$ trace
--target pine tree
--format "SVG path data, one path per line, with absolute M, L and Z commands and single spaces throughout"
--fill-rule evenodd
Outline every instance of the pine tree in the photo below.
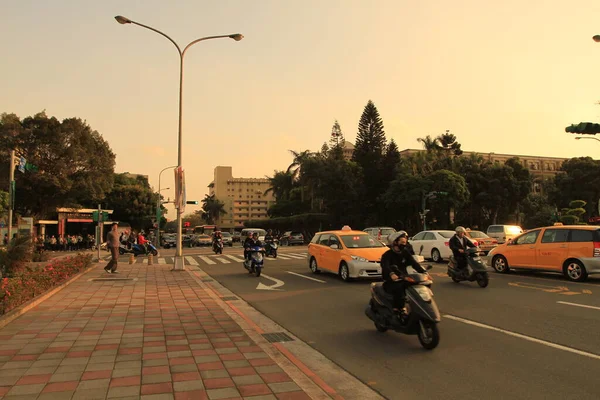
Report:
M 384 175 L 384 162 L 383 158 L 386 145 L 386 140 L 383 123 L 378 111 L 373 102 L 370 99 L 365 107 L 359 123 L 357 137 L 353 156 L 353 160 L 359 164 L 363 171 L 364 186 L 365 190 L 363 194 L 362 204 L 366 213 L 365 218 L 368 223 L 376 223 L 384 217 L 378 213 L 377 201 L 386 190 L 389 183 Z
M 330 149 L 326 142 L 324 142 L 321 148 L 321 152 L 320 152 L 323 157 L 327 157 L 328 154 Z
M 345 140 L 340 126 L 338 121 L 336 119 L 335 122 L 332 128 L 331 135 L 330 144 L 330 148 L 333 149 L 334 147 L 343 146 Z
M 370 99 L 365 107 L 359 123 L 358 132 L 353 156 L 353 160 L 359 163 L 364 168 L 381 159 L 386 145 L 386 141 L 383 123 L 378 111 L 373 102 Z

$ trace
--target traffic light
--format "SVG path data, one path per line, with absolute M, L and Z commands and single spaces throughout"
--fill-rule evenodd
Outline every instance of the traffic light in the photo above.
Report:
M 184 222 L 184 227 L 190 227 L 191 225 L 191 223 L 189 222 Z
M 186 201 L 186 204 L 189 204 L 198 205 L 199 202 L 197 201 Z

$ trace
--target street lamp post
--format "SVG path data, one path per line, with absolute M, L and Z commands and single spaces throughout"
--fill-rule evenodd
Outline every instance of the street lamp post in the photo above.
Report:
M 170 41 L 177 48 L 180 58 L 179 100 L 178 142 L 178 167 L 182 168 L 182 109 L 183 77 L 183 62 L 185 54 L 188 48 L 199 42 L 212 39 L 229 38 L 238 41 L 243 40 L 243 35 L 238 33 L 226 35 L 210 36 L 197 39 L 191 42 L 182 50 L 174 40 L 164 33 L 156 29 L 131 20 L 122 16 L 115 16 L 116 21 L 121 24 L 132 24 L 140 26 L 155 32 L 161 35 Z M 182 213 L 178 204 L 177 211 L 177 228 L 176 251 L 173 270 L 184 270 L 184 261 L 182 253 Z
M 160 245 L 160 222 L 162 218 L 161 207 L 160 193 L 161 189 L 161 176 L 164 171 L 170 169 L 178 167 L 176 166 L 169 166 L 171 167 L 167 167 L 160 171 L 159 175 L 158 184 L 158 189 L 157 210 L 156 210 L 157 228 L 156 243 L 157 249 Z

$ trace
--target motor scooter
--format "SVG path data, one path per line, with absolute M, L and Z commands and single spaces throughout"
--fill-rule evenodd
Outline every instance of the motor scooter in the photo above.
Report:
M 256 277 L 259 277 L 263 268 L 264 263 L 264 259 L 265 249 L 259 246 L 253 246 L 248 250 L 250 254 L 249 259 L 245 260 L 243 264 L 250 274 L 255 274 Z
M 428 273 L 401 274 L 398 271 L 397 275 L 408 284 L 406 291 L 406 314 L 401 315 L 393 309 L 393 295 L 386 292 L 383 287 L 383 283 L 372 283 L 370 288 L 371 294 L 371 300 L 365 310 L 366 316 L 374 322 L 376 329 L 380 332 L 385 332 L 389 329 L 408 335 L 417 335 L 421 346 L 428 350 L 434 349 L 439 344 L 440 336 L 437 324 L 442 320 L 431 290 L 432 280 Z M 427 265 L 426 270 L 432 269 L 432 265 Z
M 467 268 L 458 269 L 457 262 L 453 255 L 450 257 L 447 271 L 448 276 L 456 283 L 463 281 L 467 281 L 471 282 L 476 281 L 481 288 L 487 287 L 489 283 L 489 278 L 487 270 L 487 266 L 480 256 L 481 252 L 480 247 L 472 247 L 465 250 L 465 254 L 467 261 Z

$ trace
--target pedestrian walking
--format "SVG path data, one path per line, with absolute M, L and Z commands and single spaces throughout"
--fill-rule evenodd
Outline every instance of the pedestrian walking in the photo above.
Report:
M 111 259 L 104 269 L 108 273 L 117 273 L 117 269 L 119 252 L 119 238 L 117 234 L 118 225 L 116 222 L 111 225 L 111 229 L 108 233 L 107 238 L 107 247 L 111 253 Z

